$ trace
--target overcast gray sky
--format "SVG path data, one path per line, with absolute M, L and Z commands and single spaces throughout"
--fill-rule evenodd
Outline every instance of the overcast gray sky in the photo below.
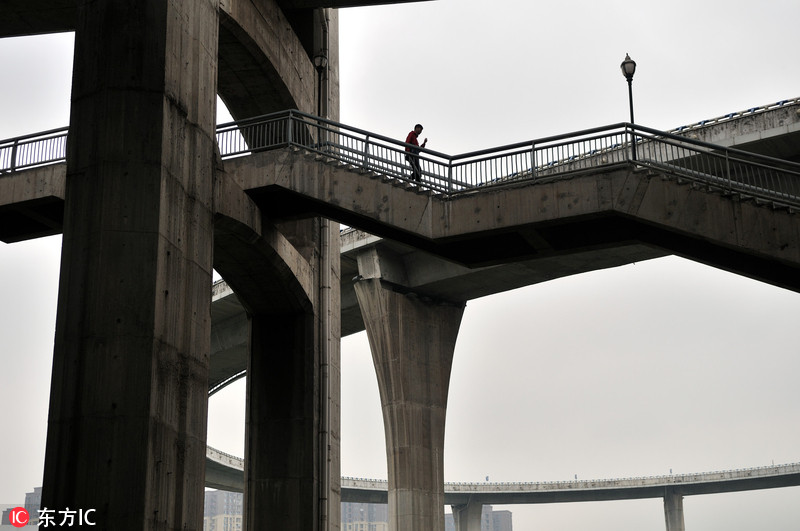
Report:
M 446 481 L 522 481 L 602 478 L 705 471 L 800 461 L 800 347 L 797 342 L 800 295 L 673 257 L 549 282 L 468 303 L 462 324 L 451 379 L 445 454 Z M 348 124 L 402 139 L 416 122 L 422 122 L 432 150 L 457 153 L 622 121 L 628 118 L 627 86 L 618 66 L 628 52 L 638 64 L 633 90 L 638 124 L 667 129 L 800 95 L 797 26 L 800 4 L 796 0 L 632 2 L 588 0 L 554 2 L 441 0 L 432 2 L 341 11 L 341 119 Z M 0 246 L 0 426 L 0 503 L 15 503 L 41 482 L 55 314 L 60 238 Z M 72 43 L 70 34 L 0 40 L 0 138 L 68 125 Z M 342 471 L 347 476 L 386 478 L 380 398 L 364 333 L 342 340 Z M 687 530 L 800 530 L 799 488 L 686 498 Z M 628 531 L 664 528 L 663 510 L 659 500 L 513 507 L 515 530 Z M 239 455 L 243 453 L 243 385 L 237 384 L 211 400 L 209 444 Z

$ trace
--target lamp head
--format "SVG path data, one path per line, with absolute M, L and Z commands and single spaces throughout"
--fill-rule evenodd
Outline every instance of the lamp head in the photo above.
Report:
M 317 71 L 321 71 L 327 67 L 328 60 L 326 56 L 322 53 L 315 55 L 313 59 L 315 67 Z
M 625 60 L 621 63 L 620 67 L 623 74 L 628 81 L 631 82 L 633 78 L 636 68 L 636 62 L 631 59 L 627 53 L 626 54 Z

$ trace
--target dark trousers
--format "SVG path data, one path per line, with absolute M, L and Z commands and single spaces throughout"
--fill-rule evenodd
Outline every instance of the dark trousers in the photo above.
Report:
M 412 170 L 412 176 L 413 180 L 418 182 L 421 181 L 421 170 L 418 155 L 409 153 L 406 154 L 406 159 L 410 165 Z

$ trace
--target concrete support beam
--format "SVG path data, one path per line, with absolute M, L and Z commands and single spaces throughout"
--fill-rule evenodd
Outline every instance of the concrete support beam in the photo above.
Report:
M 455 505 L 451 506 L 456 531 L 481 531 L 481 527 L 483 504 L 479 502 L 470 502 L 463 505 Z
M 98 528 L 121 530 L 198 530 L 203 528 L 203 495 L 211 316 L 212 219 L 217 63 L 218 1 L 173 2 L 159 0 L 79 2 L 74 72 L 68 150 L 62 261 L 42 499 L 43 507 L 94 509 Z
M 672 489 L 666 489 L 664 500 L 664 506 L 666 526 L 666 531 L 685 531 L 683 504 L 683 496 L 674 492 Z
M 245 463 L 245 498 L 244 503 L 245 529 L 279 529 L 289 531 L 308 531 L 318 529 L 318 507 L 316 502 L 319 484 L 315 410 L 319 394 L 318 375 L 314 361 L 314 315 L 299 314 L 259 315 L 251 317 L 251 353 L 248 366 L 246 420 Z
M 447 397 L 453 353 L 464 307 L 464 303 L 451 303 L 421 298 L 412 294 L 393 291 L 392 285 L 375 278 L 357 281 L 355 290 L 364 319 L 376 370 L 382 404 L 387 450 L 389 490 L 389 523 L 391 531 L 444 530 L 443 448 Z
M 236 292 L 248 315 L 247 332 L 247 390 L 244 483 L 246 529 L 337 530 L 340 522 L 339 409 L 340 369 L 339 358 L 339 297 L 338 226 L 315 219 L 280 231 L 265 221 L 249 227 L 231 219 L 219 217 L 215 224 L 215 267 Z M 298 249 L 291 241 L 304 245 Z

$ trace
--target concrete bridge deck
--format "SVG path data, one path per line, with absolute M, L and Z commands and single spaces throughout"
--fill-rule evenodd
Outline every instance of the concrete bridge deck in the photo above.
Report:
M 475 483 L 445 482 L 445 504 L 458 506 L 473 503 L 488 505 L 563 503 L 659 498 L 664 498 L 666 489 L 679 496 L 688 496 L 787 487 L 800 485 L 800 463 L 786 464 L 733 470 L 627 478 L 562 481 L 497 483 L 481 482 Z M 208 486 L 236 492 L 241 492 L 243 485 L 243 463 L 242 459 L 208 447 L 207 475 L 213 480 Z M 346 477 L 342 477 L 342 502 L 387 503 L 388 482 L 384 480 Z

